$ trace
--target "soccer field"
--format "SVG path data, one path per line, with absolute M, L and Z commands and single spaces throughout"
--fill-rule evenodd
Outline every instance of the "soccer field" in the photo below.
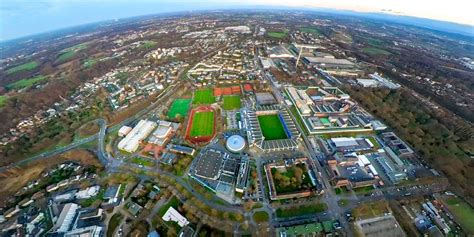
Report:
M 271 115 L 262 115 L 258 116 L 258 121 L 264 137 L 265 137 L 265 140 L 272 140 L 283 139 L 287 138 L 287 136 L 284 130 L 283 124 L 281 122 L 277 114 L 273 114 Z
M 203 137 L 210 136 L 213 134 L 214 126 L 214 112 L 210 111 L 205 111 L 203 112 L 196 112 L 194 115 L 192 122 L 192 126 L 190 132 L 190 137 Z
M 241 107 L 241 103 L 240 96 L 236 95 L 234 96 L 224 96 L 223 99 L 223 108 L 226 110 L 231 110 L 240 109 Z
M 215 102 L 215 98 L 213 94 L 213 90 L 211 88 L 207 88 L 207 89 L 196 90 L 194 94 L 193 103 L 193 104 L 197 105 L 206 104 L 211 104 Z
M 173 119 L 179 114 L 181 117 L 185 117 L 187 114 L 191 100 L 192 99 L 177 99 L 175 100 L 174 100 L 167 114 L 168 118 Z

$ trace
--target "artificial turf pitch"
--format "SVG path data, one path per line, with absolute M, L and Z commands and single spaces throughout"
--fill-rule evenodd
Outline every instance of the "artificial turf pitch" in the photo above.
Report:
M 179 114 L 180 116 L 185 117 L 187 114 L 191 100 L 192 99 L 177 99 L 175 100 L 174 100 L 167 114 L 168 118 L 173 119 Z
M 207 88 L 207 89 L 196 90 L 194 96 L 193 100 L 193 104 L 201 105 L 202 104 L 211 104 L 215 102 L 215 98 L 213 94 L 213 90 L 211 88 Z
M 264 137 L 265 137 L 265 140 L 269 140 L 286 139 L 287 137 L 286 133 L 285 133 L 283 125 L 280 120 L 277 114 L 273 114 L 271 115 L 262 115 L 258 116 L 258 120 Z
M 214 112 L 210 111 L 205 111 L 201 112 L 198 112 L 194 113 L 194 116 L 192 122 L 192 126 L 190 132 L 190 137 L 203 137 L 210 136 L 213 134 L 214 126 Z
M 223 99 L 223 108 L 226 110 L 231 110 L 240 109 L 241 107 L 241 103 L 240 96 L 236 95 L 231 95 L 229 96 L 224 96 Z

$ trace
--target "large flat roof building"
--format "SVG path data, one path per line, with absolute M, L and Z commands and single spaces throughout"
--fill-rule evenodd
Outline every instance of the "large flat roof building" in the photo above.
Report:
M 61 212 L 52 229 L 52 232 L 63 233 L 69 231 L 72 226 L 76 213 L 80 206 L 74 203 L 67 203 L 69 204 L 65 204 Z
M 183 227 L 189 224 L 189 221 L 176 210 L 172 207 L 170 207 L 163 216 L 162 219 L 165 221 L 173 221 L 177 223 L 180 227 Z
M 140 142 L 144 140 L 153 130 L 157 125 L 155 122 L 146 120 L 140 120 L 138 124 L 128 133 L 126 137 L 121 140 L 118 145 L 119 149 L 130 153 L 134 152 L 138 149 Z
M 304 60 L 310 64 L 313 64 L 327 68 L 351 68 L 355 66 L 354 63 L 353 63 L 346 59 L 339 59 L 324 57 L 305 57 Z

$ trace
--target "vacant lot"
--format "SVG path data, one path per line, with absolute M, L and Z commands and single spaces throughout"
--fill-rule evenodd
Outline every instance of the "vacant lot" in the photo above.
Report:
M 38 67 L 39 65 L 40 64 L 36 61 L 32 61 L 9 69 L 7 71 L 6 70 L 7 74 L 11 74 L 16 73 L 22 71 L 27 71 L 32 70 Z
M 207 88 L 207 89 L 196 90 L 194 95 L 193 104 L 199 105 L 204 104 L 211 104 L 215 102 L 215 98 L 213 94 L 213 90 L 211 88 Z
M 30 87 L 48 78 L 46 77 L 41 75 L 39 76 L 33 77 L 25 79 L 20 80 L 13 83 L 8 84 L 5 88 L 8 90 L 16 89 L 16 90 Z
M 210 111 L 206 111 L 202 112 L 196 112 L 194 115 L 192 122 L 192 126 L 190 132 L 190 136 L 193 137 L 203 137 L 210 136 L 213 134 L 214 126 L 214 112 Z
M 226 110 L 233 110 L 240 109 L 241 107 L 241 103 L 240 96 L 236 95 L 231 95 L 233 96 L 224 96 L 223 99 L 223 108 Z
M 362 51 L 363 52 L 367 54 L 372 56 L 377 55 L 390 55 L 391 53 L 385 50 L 379 48 L 371 47 L 366 47 L 368 48 L 363 48 Z
M 383 201 L 378 201 L 376 202 L 364 203 L 353 209 L 352 212 L 353 216 L 357 219 L 366 219 L 383 215 L 390 212 L 388 206 L 387 202 Z
M 446 200 L 446 202 L 447 206 L 450 211 L 455 216 L 456 220 L 460 223 L 464 230 L 470 234 L 474 234 L 474 209 L 468 204 L 462 200 L 456 197 L 451 197 Z
M 258 116 L 258 120 L 264 137 L 265 137 L 265 140 L 272 140 L 283 139 L 287 138 L 283 125 L 280 120 L 279 116 L 276 114 L 274 115 L 262 115 Z
M 177 117 L 178 115 L 182 117 L 184 117 L 186 116 L 189 109 L 189 104 L 190 106 L 191 99 L 178 99 L 174 100 L 167 114 L 168 118 L 173 119 Z

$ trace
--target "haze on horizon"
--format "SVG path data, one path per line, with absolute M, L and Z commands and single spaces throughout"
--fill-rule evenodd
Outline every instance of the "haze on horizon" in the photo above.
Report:
M 107 20 L 136 16 L 169 12 L 196 10 L 210 10 L 221 9 L 250 8 L 254 6 L 263 7 L 299 7 L 320 9 L 351 10 L 349 11 L 383 13 L 418 17 L 439 20 L 474 26 L 474 15 L 472 11 L 474 4 L 467 0 L 438 1 L 424 0 L 413 1 L 409 0 L 380 0 L 376 1 L 370 0 L 295 0 L 291 1 L 273 0 L 220 0 L 206 0 L 202 1 L 196 0 L 175 1 L 167 0 L 162 1 L 144 0 L 129 1 L 125 0 L 29 0 L 5 0 L 0 2 L 0 40 L 2 41 L 73 26 Z

